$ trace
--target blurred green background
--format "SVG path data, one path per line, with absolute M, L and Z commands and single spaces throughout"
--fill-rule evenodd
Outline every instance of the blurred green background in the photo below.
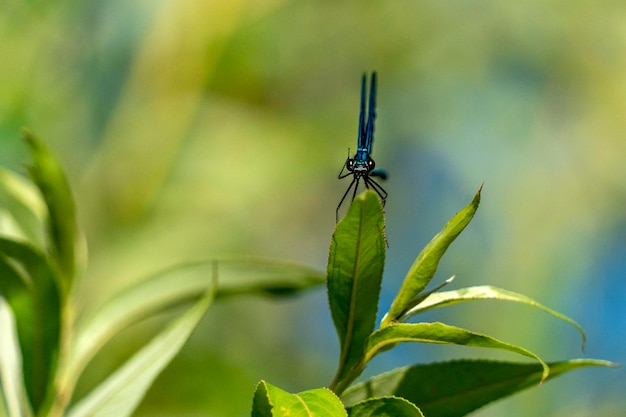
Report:
M 436 1 L 134 1 L 5 0 L 0 7 L 0 163 L 21 171 L 28 154 L 19 138 L 21 126 L 29 127 L 50 145 L 67 169 L 89 244 L 89 264 L 80 292 L 82 305 L 97 301 L 153 271 L 178 262 L 237 254 L 287 259 L 324 269 L 338 202 L 349 182 L 335 179 L 356 137 L 361 73 L 374 70 L 379 72 L 378 114 L 374 155 L 378 166 L 389 171 L 387 217 L 389 245 L 381 309 L 385 311 L 418 251 L 485 181 L 482 204 L 475 220 L 444 257 L 436 283 L 457 273 L 453 288 L 487 283 L 526 294 L 578 320 L 589 334 L 586 353 L 581 353 L 577 331 L 537 310 L 495 302 L 458 306 L 433 313 L 428 318 L 468 327 L 526 347 L 550 361 L 586 356 L 626 363 L 626 2 L 616 0 Z M 322 288 L 290 300 L 235 299 L 215 304 L 188 345 L 150 391 L 136 416 L 246 416 L 249 412 L 254 384 L 262 378 L 291 391 L 328 385 L 336 366 L 338 346 Z M 476 412 L 475 416 L 617 416 L 626 411 L 626 372 L 622 369 L 584 369 Z M 367 375 L 402 365 L 465 356 L 519 359 L 471 349 L 413 345 L 377 357 Z M 79 397 L 160 325 L 157 319 L 112 343 L 80 384 Z

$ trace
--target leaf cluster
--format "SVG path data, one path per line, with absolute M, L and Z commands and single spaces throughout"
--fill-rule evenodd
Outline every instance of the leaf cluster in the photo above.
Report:
M 428 417 L 462 416 L 486 404 L 547 380 L 568 371 L 587 366 L 612 366 L 611 362 L 587 359 L 548 363 L 529 350 L 484 334 L 439 322 L 407 322 L 425 311 L 465 302 L 490 299 L 516 302 L 540 309 L 574 326 L 581 335 L 583 348 L 585 343 L 585 333 L 577 322 L 524 295 L 492 286 L 477 286 L 448 291 L 438 291 L 452 281 L 452 277 L 430 290 L 426 289 L 434 277 L 440 261 L 450 245 L 472 220 L 480 202 L 482 185 L 470 203 L 450 219 L 440 232 L 423 248 L 409 270 L 397 295 L 376 329 L 376 318 L 385 260 L 386 242 L 383 209 L 375 193 L 368 190 L 355 199 L 347 215 L 337 226 L 332 238 L 327 271 L 327 287 L 330 308 L 339 339 L 340 355 L 336 374 L 328 388 L 338 396 L 330 398 L 328 392 L 315 390 L 299 394 L 286 394 L 264 382 L 257 387 L 252 415 L 262 417 L 285 415 L 286 410 L 310 416 L 348 416 L 355 417 L 378 416 L 408 417 L 424 415 Z M 464 360 L 427 364 L 417 364 L 385 373 L 358 384 L 352 385 L 373 357 L 406 342 L 445 344 L 503 350 L 534 359 L 536 363 L 499 362 L 483 360 Z M 336 407 L 343 404 L 346 408 L 323 412 L 315 405 L 323 396 Z M 295 405 L 282 400 L 287 397 Z
M 30 181 L 0 167 L 0 416 L 18 417 L 47 416 L 130 416 L 156 377 L 180 350 L 214 299 L 244 294 L 279 296 L 289 295 L 325 283 L 323 273 L 296 264 L 266 260 L 233 258 L 185 263 L 156 273 L 121 291 L 98 305 L 90 306 L 77 317 L 76 282 L 81 276 L 85 259 L 85 244 L 77 223 L 74 203 L 64 171 L 48 149 L 29 131 L 24 136 L 32 157 L 32 164 L 28 169 Z M 72 398 L 77 381 L 92 359 L 117 334 L 138 322 L 171 310 L 169 322 L 135 353 L 79 401 Z
M 290 295 L 326 282 L 331 315 L 339 337 L 340 353 L 337 371 L 329 387 L 291 394 L 262 380 L 254 393 L 252 416 L 264 417 L 289 415 L 362 417 L 367 416 L 462 416 L 490 402 L 572 370 L 588 366 L 614 366 L 610 362 L 586 359 L 547 363 L 531 351 L 484 334 L 438 322 L 408 322 L 425 311 L 471 301 L 490 299 L 518 302 L 544 311 L 576 327 L 585 343 L 584 331 L 576 322 L 526 296 L 491 286 L 477 286 L 448 291 L 440 291 L 453 277 L 431 289 L 427 289 L 447 248 L 471 221 L 479 205 L 481 189 L 467 206 L 457 213 L 417 256 L 394 300 L 378 327 L 376 320 L 387 246 L 383 210 L 377 195 L 369 190 L 356 198 L 345 218 L 338 224 L 332 238 L 326 276 L 310 268 L 286 262 L 235 258 L 184 263 L 156 273 L 76 315 L 76 283 L 82 276 L 86 259 L 86 246 L 79 227 L 72 195 L 63 170 L 46 147 L 28 131 L 24 135 L 31 154 L 30 181 L 0 167 L 0 374 L 0 417 L 130 416 L 156 377 L 180 350 L 213 301 L 243 294 L 278 296 Z M 354 384 L 373 357 L 405 342 L 448 344 L 504 350 L 531 358 L 537 363 L 524 363 L 465 360 L 415 365 L 387 372 L 360 383 Z M 72 396 L 78 380 L 95 355 L 117 334 L 138 322 L 168 311 L 169 322 L 122 364 L 82 398 L 76 401 Z

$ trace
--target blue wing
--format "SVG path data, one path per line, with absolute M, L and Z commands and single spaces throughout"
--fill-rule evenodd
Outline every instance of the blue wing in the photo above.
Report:
M 365 147 L 369 155 L 372 151 L 372 149 L 374 130 L 374 123 L 376 116 L 376 100 L 377 78 L 377 73 L 373 71 L 371 80 L 369 101 L 368 118 L 366 129 L 365 138 Z
M 359 123 L 357 143 L 357 151 L 365 148 L 366 146 L 365 116 L 366 98 L 366 74 L 364 73 L 362 77 L 361 99 L 360 108 Z

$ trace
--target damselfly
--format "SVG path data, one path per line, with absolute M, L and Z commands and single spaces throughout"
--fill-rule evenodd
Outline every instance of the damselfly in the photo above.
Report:
M 348 157 L 337 178 L 342 179 L 352 175 L 352 180 L 349 186 L 338 205 L 336 211 L 336 219 L 339 220 L 339 211 L 350 191 L 354 187 L 351 202 L 355 198 L 361 178 L 366 188 L 374 190 L 380 197 L 384 206 L 387 196 L 387 192 L 372 177 L 378 177 L 384 180 L 387 176 L 386 172 L 375 168 L 375 161 L 371 158 L 374 130 L 374 123 L 376 116 L 376 99 L 377 75 L 375 71 L 372 74 L 369 95 L 369 102 L 367 116 L 367 124 L 365 123 L 366 93 L 366 73 L 362 77 L 360 111 L 356 154 L 351 158 L 348 151 Z

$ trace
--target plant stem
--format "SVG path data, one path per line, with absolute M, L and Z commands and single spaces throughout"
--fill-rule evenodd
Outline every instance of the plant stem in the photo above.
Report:
M 345 390 L 360 376 L 363 371 L 365 367 L 365 362 L 362 358 L 358 363 L 354 365 L 350 371 L 345 377 L 341 378 L 339 371 L 329 386 L 329 389 L 335 393 L 339 398 Z

